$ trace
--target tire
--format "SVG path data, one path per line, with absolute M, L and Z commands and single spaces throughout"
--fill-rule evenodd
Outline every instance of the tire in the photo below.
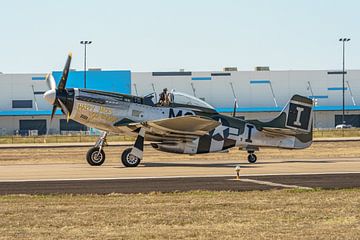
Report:
M 129 153 L 132 151 L 132 148 L 127 148 L 127 150 L 126 148 L 122 154 L 121 158 L 122 164 L 126 167 L 137 167 L 139 164 L 141 160 L 141 159 Z
M 102 149 L 99 154 L 99 147 L 93 147 L 88 150 L 86 157 L 87 162 L 92 166 L 98 166 L 102 165 L 105 161 L 105 153 Z
M 252 153 L 253 154 L 249 154 L 248 157 L 248 162 L 251 163 L 255 163 L 257 160 L 257 156 L 256 155 Z

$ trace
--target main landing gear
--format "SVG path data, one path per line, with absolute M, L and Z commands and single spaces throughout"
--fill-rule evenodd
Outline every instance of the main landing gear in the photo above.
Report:
M 139 131 L 138 135 L 133 147 L 132 148 L 128 148 L 122 153 L 121 160 L 124 166 L 127 167 L 134 167 L 138 166 L 143 157 L 144 138 L 145 134 L 145 131 L 142 127 Z
M 139 131 L 137 138 L 133 147 L 124 150 L 121 156 L 121 160 L 122 164 L 126 167 L 134 167 L 138 166 L 141 161 L 143 157 L 143 152 L 144 140 L 145 130 L 141 128 Z M 90 148 L 87 153 L 86 158 L 87 162 L 92 166 L 98 166 L 102 165 L 105 161 L 105 153 L 103 149 L 107 144 L 106 140 L 107 132 L 103 132 L 97 141 L 94 147 Z
M 142 159 L 138 157 L 131 153 L 133 149 L 132 148 L 128 148 L 122 153 L 121 158 L 122 164 L 126 167 L 137 167 L 141 160 Z

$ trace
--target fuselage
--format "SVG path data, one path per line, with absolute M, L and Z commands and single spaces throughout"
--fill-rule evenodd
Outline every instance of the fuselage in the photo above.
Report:
M 163 151 L 178 153 L 186 153 L 193 154 L 200 153 L 219 152 L 236 146 L 249 149 L 253 146 L 260 147 L 271 147 L 294 148 L 296 137 L 273 135 L 264 132 L 257 126 L 250 122 L 240 119 L 220 114 L 211 108 L 206 108 L 199 106 L 173 103 L 168 106 L 160 106 L 152 102 L 150 98 L 144 98 L 130 95 L 75 88 L 73 89 L 67 89 L 67 93 L 60 97 L 69 111 L 69 118 L 86 126 L 104 131 L 118 134 L 135 135 L 138 133 L 131 126 L 132 123 L 136 123 L 176 117 L 190 115 L 197 115 L 213 119 L 220 122 L 220 125 L 207 134 L 189 141 L 175 141 L 171 138 L 169 139 L 165 136 L 160 137 L 152 134 L 145 134 L 145 139 L 153 142 L 153 147 Z

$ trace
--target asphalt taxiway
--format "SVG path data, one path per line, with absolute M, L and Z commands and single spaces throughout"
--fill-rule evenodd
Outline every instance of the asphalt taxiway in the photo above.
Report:
M 122 193 L 138 193 L 161 192 L 188 191 L 195 190 L 228 191 L 262 190 L 287 188 L 300 189 L 306 189 L 308 190 L 316 188 L 328 189 L 351 188 L 360 187 L 360 173 L 338 173 L 334 174 L 306 174 L 284 175 L 269 175 L 241 176 L 239 180 L 231 176 L 220 176 L 214 177 L 206 176 L 202 177 L 142 178 L 99 179 L 77 180 L 15 181 L 6 181 L 0 182 L 0 194 L 76 194 L 99 194 Z

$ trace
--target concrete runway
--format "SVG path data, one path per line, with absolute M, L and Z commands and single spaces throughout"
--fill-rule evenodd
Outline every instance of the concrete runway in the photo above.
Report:
M 348 144 L 339 151 L 335 157 L 331 158 L 333 145 L 322 143 L 316 144 L 309 150 L 292 152 L 284 151 L 265 150 L 256 164 L 250 164 L 246 162 L 244 153 L 234 150 L 229 153 L 223 153 L 191 156 L 162 153 L 147 147 L 145 157 L 141 164 L 136 168 L 126 168 L 121 165 L 118 158 L 124 147 L 108 147 L 107 152 L 109 158 L 103 166 L 97 167 L 88 166 L 84 159 L 85 147 L 69 148 L 32 148 L 3 149 L 0 155 L 0 194 L 71 193 L 132 193 L 157 191 L 164 192 L 198 190 L 262 190 L 276 188 L 345 188 L 360 187 L 360 160 L 357 156 L 358 142 Z M 235 165 L 240 165 L 240 180 L 234 180 L 236 175 Z M 348 148 L 353 149 L 352 157 L 342 157 L 350 155 Z M 312 158 L 314 152 L 318 152 L 317 156 Z

